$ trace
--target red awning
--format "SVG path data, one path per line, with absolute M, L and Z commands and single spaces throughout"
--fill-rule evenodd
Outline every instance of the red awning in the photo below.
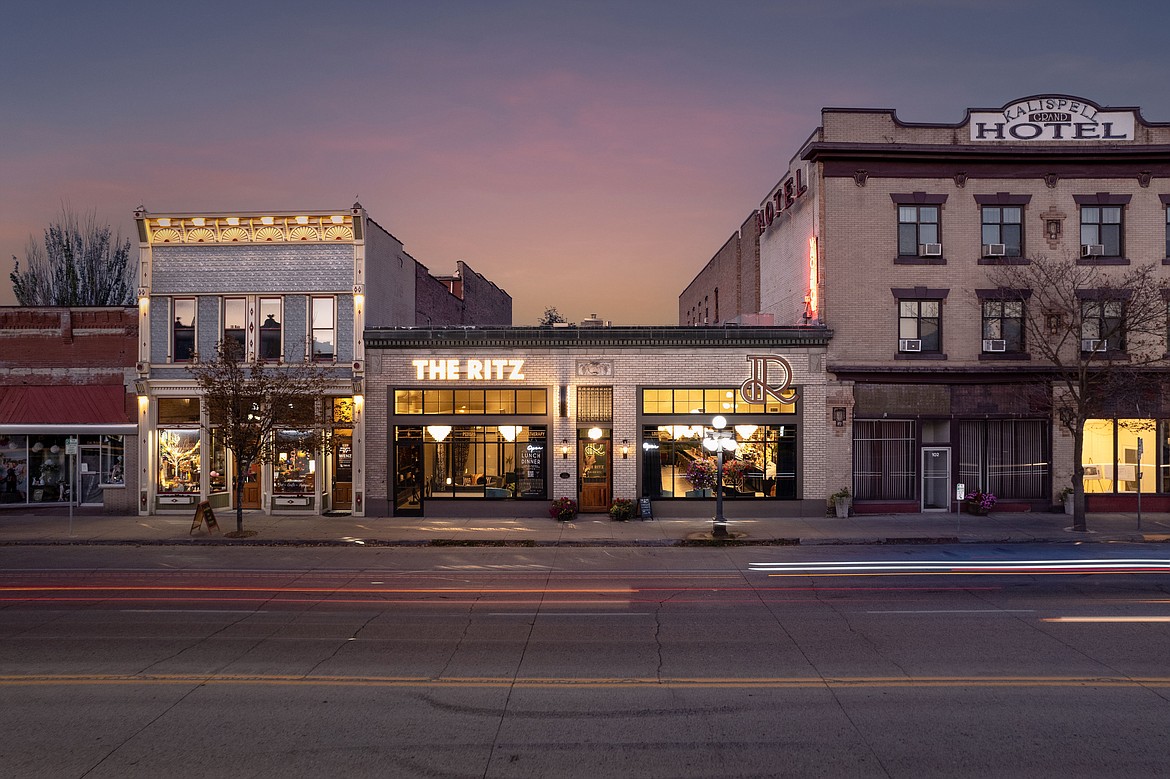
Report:
M 134 419 L 126 410 L 126 392 L 122 385 L 24 385 L 0 387 L 0 425 L 119 425 L 134 424 Z

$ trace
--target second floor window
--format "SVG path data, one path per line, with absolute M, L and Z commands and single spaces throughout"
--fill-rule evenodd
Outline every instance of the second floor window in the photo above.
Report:
M 939 207 L 935 205 L 898 205 L 898 256 L 916 256 L 927 253 L 926 245 L 940 245 Z
M 335 330 L 336 326 L 335 311 L 335 300 L 331 297 L 313 297 L 311 301 L 311 359 L 316 360 L 334 360 L 336 355 L 335 342 Z
M 1017 206 L 985 206 L 981 208 L 982 218 L 982 244 L 986 247 L 984 256 L 995 256 L 1018 257 L 1022 256 L 1022 208 Z
M 195 330 L 196 310 L 196 300 L 191 298 L 175 298 L 173 302 L 172 345 L 172 359 L 176 362 L 184 362 L 193 360 L 196 346 Z
M 1080 210 L 1082 256 L 1121 257 L 1123 248 L 1122 242 L 1123 226 L 1121 206 L 1082 206 Z
M 983 352 L 1022 352 L 1024 345 L 1024 302 L 1017 300 L 984 300 L 982 304 L 982 324 Z
M 258 358 L 263 361 L 277 361 L 281 359 L 282 353 L 282 315 L 280 298 L 260 298 L 258 305 L 259 332 L 258 349 Z
M 1081 324 L 1082 352 L 1103 351 L 1125 351 L 1125 303 L 1119 300 L 1086 300 L 1081 302 Z
M 234 341 L 240 346 L 240 356 L 247 356 L 246 326 L 247 316 L 247 302 L 245 298 L 225 298 L 223 304 L 223 342 Z
M 941 347 L 940 318 L 940 300 L 899 300 L 899 352 L 939 352 Z

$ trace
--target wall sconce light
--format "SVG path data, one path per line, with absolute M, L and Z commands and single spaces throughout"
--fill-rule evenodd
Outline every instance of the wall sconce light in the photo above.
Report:
M 560 448 L 563 460 L 568 458 L 569 447 L 567 439 L 562 439 L 561 446 Z
M 623 459 L 628 459 L 630 448 L 628 439 L 623 439 L 621 451 Z
M 847 416 L 847 409 L 844 407 L 833 407 L 832 416 L 835 426 L 840 427 L 844 427 Z

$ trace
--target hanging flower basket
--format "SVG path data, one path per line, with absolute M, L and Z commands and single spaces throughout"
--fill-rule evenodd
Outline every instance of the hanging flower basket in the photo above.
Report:
M 715 458 L 700 458 L 692 461 L 688 466 L 685 478 L 698 490 L 712 489 L 716 486 L 717 464 Z

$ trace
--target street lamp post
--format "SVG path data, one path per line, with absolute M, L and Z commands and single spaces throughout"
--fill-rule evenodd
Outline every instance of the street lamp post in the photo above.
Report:
M 728 537 L 726 522 L 723 513 L 722 476 L 724 451 L 732 452 L 736 450 L 737 444 L 734 430 L 726 430 L 726 419 L 722 416 L 715 416 L 712 421 L 712 429 L 705 431 L 703 443 L 704 448 L 717 455 L 716 494 L 716 507 L 713 525 L 713 538 L 724 538 Z

